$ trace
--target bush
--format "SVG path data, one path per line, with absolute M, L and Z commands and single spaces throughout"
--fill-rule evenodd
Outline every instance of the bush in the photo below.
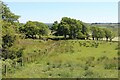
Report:
M 117 54 L 120 55 L 120 50 L 118 50 Z
M 47 65 L 50 65 L 49 61 L 48 63 L 47 61 Z
M 107 69 L 118 69 L 118 62 L 116 60 L 112 59 L 113 60 L 107 60 L 104 64 L 104 68 Z
M 88 70 L 84 73 L 84 76 L 91 77 L 92 77 L 94 73 L 92 71 Z
M 101 56 L 103 57 L 99 57 L 97 60 L 97 61 L 101 61 L 100 62 L 105 60 L 106 62 L 109 58 L 105 56 Z

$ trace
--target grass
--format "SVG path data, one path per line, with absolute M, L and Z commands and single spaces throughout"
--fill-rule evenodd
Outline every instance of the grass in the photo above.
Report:
M 118 76 L 117 63 L 115 59 L 116 57 L 117 59 L 117 51 L 119 50 L 116 50 L 117 46 L 117 42 L 113 42 L 97 41 L 92 41 L 74 40 L 66 40 L 53 41 L 51 40 L 43 42 L 44 41 L 27 39 L 25 40 L 20 40 L 20 41 L 19 45 L 25 47 L 24 54 L 24 58 L 28 57 L 29 59 L 30 57 L 30 63 L 27 62 L 27 61 L 23 64 L 26 64 L 21 68 L 17 70 L 13 73 L 8 74 L 6 77 L 18 78 L 22 77 L 20 78 L 68 78 L 66 77 L 72 78 L 76 77 L 87 78 L 117 78 Z

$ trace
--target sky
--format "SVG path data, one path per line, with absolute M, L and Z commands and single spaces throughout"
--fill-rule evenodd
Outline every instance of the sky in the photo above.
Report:
M 118 2 L 120 0 L 3 0 L 1 1 L 8 2 Z
M 117 23 L 118 21 L 118 2 L 114 2 L 111 0 L 111 2 L 38 2 L 40 1 L 32 2 L 27 2 L 29 1 L 23 2 L 25 1 L 21 2 L 11 1 L 12 2 L 7 1 L 4 1 L 13 13 L 14 13 L 21 16 L 19 20 L 20 22 L 25 23 L 25 22 L 30 20 L 33 21 L 38 21 L 46 23 L 53 23 L 54 21 L 58 21 L 58 22 L 60 21 L 62 17 L 69 17 L 77 19 L 87 23 L 93 23 L 97 22 L 100 23 L 98 22 L 107 23 L 105 22 Z

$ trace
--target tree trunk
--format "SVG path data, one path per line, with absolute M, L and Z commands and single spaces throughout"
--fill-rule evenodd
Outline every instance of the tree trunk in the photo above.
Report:
M 23 59 L 21 57 L 21 66 L 23 66 Z
M 39 35 L 39 39 L 41 39 L 41 35 Z
M 106 36 L 106 41 L 108 41 L 108 38 Z
M 64 39 L 66 39 L 66 34 L 64 34 Z
M 36 35 L 35 34 L 35 39 L 37 39 Z
M 34 36 L 32 34 L 32 39 L 34 39 Z
M 97 39 L 98 41 L 98 38 Z
M 110 38 L 110 42 L 112 42 L 112 38 Z
M 7 75 L 7 65 L 5 63 L 5 73 L 4 71 L 6 77 Z
M 87 35 L 86 39 L 88 40 L 89 38 Z

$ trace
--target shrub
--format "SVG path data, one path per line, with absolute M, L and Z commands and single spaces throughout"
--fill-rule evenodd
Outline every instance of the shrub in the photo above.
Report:
M 55 63 L 54 65 L 53 63 L 52 68 L 56 68 Z
M 47 61 L 47 65 L 50 65 L 49 61 L 48 63 Z
M 58 76 L 61 76 L 61 74 L 58 74 Z
M 83 45 L 81 44 L 83 43 L 79 42 L 80 47 Z
M 84 76 L 87 76 L 92 77 L 93 76 L 93 72 L 89 70 L 87 70 L 84 74 Z
M 96 60 L 99 61 L 100 61 L 100 62 L 104 60 L 105 60 L 105 61 L 109 59 L 108 57 L 104 56 L 100 57 Z
M 49 76 L 52 76 L 52 73 L 50 73 Z
M 104 63 L 104 68 L 107 69 L 117 69 L 118 67 L 118 62 L 115 60 L 109 60 Z
M 57 64 L 56 68 L 60 68 L 61 67 L 61 63 Z
M 120 50 L 118 50 L 117 54 L 120 55 Z

